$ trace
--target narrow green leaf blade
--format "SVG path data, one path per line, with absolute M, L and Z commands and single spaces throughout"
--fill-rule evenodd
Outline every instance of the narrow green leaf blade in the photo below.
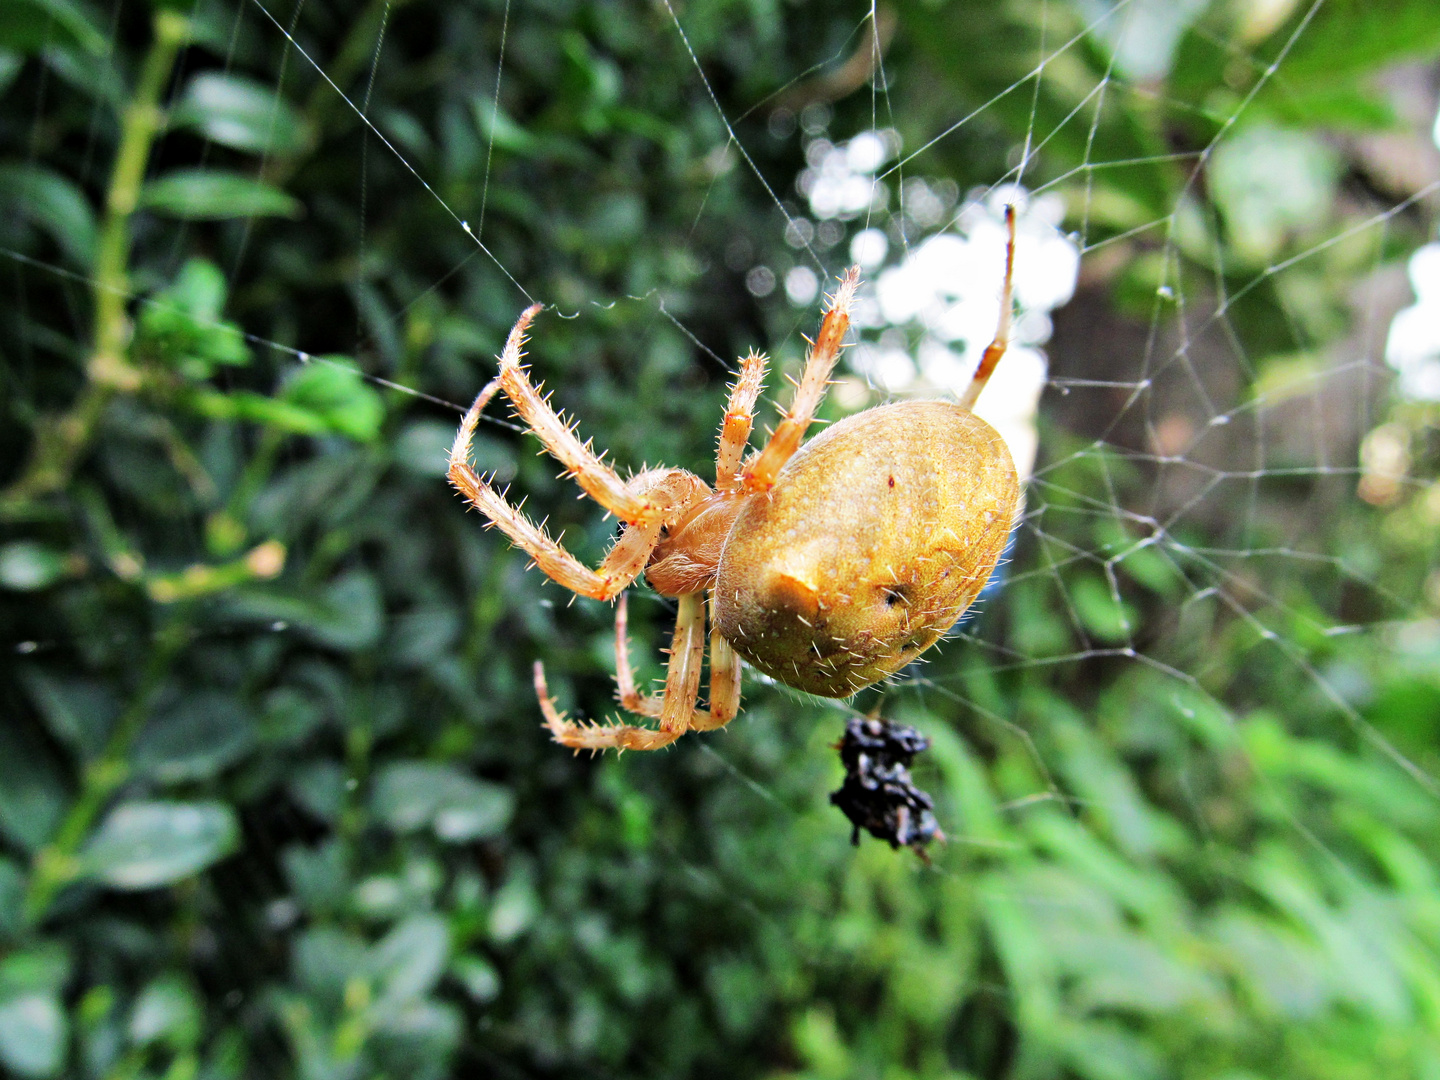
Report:
M 192 129 L 214 142 L 243 151 L 287 155 L 302 151 L 310 144 L 310 135 L 302 118 L 295 108 L 267 86 L 239 75 L 207 72 L 193 78 L 171 116 L 172 126 Z
M 141 195 L 141 205 L 158 213 L 187 220 L 216 220 L 250 217 L 277 216 L 295 218 L 300 216 L 302 207 L 298 200 L 273 186 L 243 175 L 202 169 L 189 169 L 170 173 L 146 185 Z
M 10 210 L 46 232 L 76 265 L 88 268 L 92 262 L 97 241 L 97 227 L 93 210 L 84 193 L 70 180 L 37 164 L 0 166 L 0 201 L 8 204 Z

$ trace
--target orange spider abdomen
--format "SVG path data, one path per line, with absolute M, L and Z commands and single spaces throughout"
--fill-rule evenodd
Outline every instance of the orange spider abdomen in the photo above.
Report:
M 787 684 L 825 697 L 846 697 L 904 667 L 954 625 L 985 584 L 1006 546 L 1020 492 L 1009 449 L 991 426 L 955 403 L 930 400 L 881 405 L 838 422 L 807 444 L 783 467 L 771 492 L 746 501 L 725 541 L 715 584 L 718 630 L 754 667 Z

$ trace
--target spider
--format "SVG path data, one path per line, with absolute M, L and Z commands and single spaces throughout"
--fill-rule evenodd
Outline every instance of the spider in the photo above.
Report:
M 834 424 L 802 446 L 842 346 L 860 273 L 855 267 L 842 277 L 809 354 L 790 407 L 761 449 L 745 453 L 768 360 L 756 351 L 743 358 L 720 429 L 713 488 L 688 470 L 655 467 L 624 480 L 575 434 L 575 425 L 556 412 L 520 363 L 527 333 L 542 305 L 527 308 L 511 330 L 499 360 L 499 375 L 480 392 L 461 423 L 449 457 L 448 478 L 461 494 L 553 580 L 581 596 L 615 601 L 616 681 L 620 706 L 654 725 L 573 722 L 555 707 L 539 661 L 533 679 L 546 725 L 557 742 L 578 750 L 652 750 L 671 744 L 687 731 L 721 728 L 737 715 L 741 693 L 741 658 L 782 683 L 826 697 L 847 697 L 903 668 L 946 633 L 980 592 L 1005 548 L 1020 493 L 1014 463 L 1000 435 L 971 410 L 1008 345 L 1013 289 L 1015 214 L 1008 206 L 1005 272 L 998 329 L 960 401 L 910 400 L 876 406 Z M 469 464 L 470 446 L 482 409 L 502 389 L 522 421 L 588 496 L 618 518 L 624 529 L 597 569 L 590 569 L 489 485 Z M 654 590 L 679 602 L 664 688 L 659 696 L 638 692 L 629 662 L 624 591 L 642 572 Z M 710 671 L 708 703 L 698 707 L 708 607 Z

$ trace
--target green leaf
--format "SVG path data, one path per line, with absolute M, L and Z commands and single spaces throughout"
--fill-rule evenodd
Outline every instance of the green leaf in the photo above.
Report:
M 407 666 L 422 667 L 432 662 L 438 657 L 449 655 L 462 630 L 462 621 L 458 613 L 449 607 L 427 605 L 397 616 L 389 650 L 397 661 Z
M 145 185 L 141 195 L 141 205 L 158 213 L 188 220 L 215 220 L 267 216 L 300 217 L 303 207 L 295 198 L 261 181 L 243 175 L 202 169 L 191 169 L 172 172 Z
M 90 7 L 73 0 L 8 0 L 0 6 L 0 44 L 27 53 L 35 53 L 54 43 L 57 36 L 61 40 L 74 43 L 91 55 L 102 56 L 109 50 L 108 36 L 100 29 L 100 21 Z
M 1309 4 L 1299 5 L 1295 16 L 1268 38 L 1267 45 L 1272 51 L 1288 45 L 1301 18 L 1310 19 L 1304 30 L 1287 49 L 1280 77 L 1287 83 L 1315 82 L 1334 85 L 1338 80 L 1373 72 L 1402 59 L 1418 60 L 1440 54 L 1440 23 L 1433 0 L 1328 0 L 1309 18 Z
M 1112 1021 L 1089 1019 L 1059 1028 L 1063 1034 L 1062 1043 L 1070 1069 L 1086 1080 L 1159 1080 L 1166 1075 L 1158 1050 L 1148 1041 Z
M 220 317 L 228 291 L 223 272 L 211 261 L 200 258 L 191 258 L 186 261 L 170 286 L 156 295 L 154 304 L 148 307 L 158 315 L 179 311 L 203 323 L 212 323 Z
M 418 477 L 441 478 L 447 474 L 449 453 L 456 434 L 456 425 L 430 420 L 420 420 L 407 425 L 394 441 L 394 457 L 397 465 Z M 471 441 L 471 464 L 482 476 L 494 475 L 501 484 L 514 478 L 517 468 L 514 446 L 481 432 L 476 432 Z
M 144 354 L 177 369 L 188 378 L 198 380 L 210 377 L 216 365 L 243 366 L 251 360 L 251 353 L 243 333 L 238 326 L 221 318 L 227 292 L 227 284 L 221 270 L 208 260 L 193 258 L 186 262 L 169 287 L 153 295 L 139 310 L 137 347 Z
M 344 806 L 346 790 L 346 778 L 344 770 L 338 762 L 329 760 L 316 760 L 296 768 L 288 783 L 288 789 L 293 798 L 303 807 L 321 821 L 331 824 L 337 822 Z
M 63 555 L 43 545 L 30 541 L 15 541 L 0 548 L 0 585 L 16 591 L 37 591 L 47 587 L 63 576 L 67 564 Z
M 157 979 L 145 988 L 136 1001 L 131 1014 L 128 1031 L 132 1044 L 144 1047 L 161 1040 L 178 1050 L 192 1047 L 198 1040 L 203 1027 L 203 1016 L 193 990 L 177 976 L 167 975 Z
M 1280 1015 L 1297 1019 L 1311 1019 L 1321 1014 L 1335 995 L 1327 975 L 1325 960 L 1319 948 L 1285 925 L 1257 917 L 1252 913 L 1234 906 L 1227 906 L 1212 920 L 1211 937 L 1228 952 L 1233 969 L 1249 984 L 1248 988 L 1260 1001 Z
M 0 1000 L 0 1060 L 15 1076 L 27 1078 L 44 1078 L 58 1074 L 63 1065 L 68 1037 L 68 1026 L 65 1014 L 57 997 L 52 993 L 30 992 Z
M 414 475 L 421 477 L 439 478 L 444 476 L 448 469 L 448 454 L 455 435 L 454 427 L 437 421 L 421 420 L 407 425 L 394 442 L 394 456 L 397 464 Z
M 1120 643 L 1126 641 L 1136 624 L 1135 614 L 1126 603 L 1117 601 L 1106 583 L 1096 577 L 1085 576 L 1077 579 L 1072 585 L 1071 600 L 1083 626 L 1094 639 L 1109 643 Z
M 295 975 L 299 984 L 310 992 L 338 998 L 353 979 L 368 975 L 372 966 L 371 954 L 364 941 L 354 934 L 329 926 L 319 926 L 301 933 L 293 946 Z
M 1257 261 L 1269 260 L 1280 251 L 1289 231 L 1315 229 L 1331 214 L 1339 164 L 1335 152 L 1317 136 L 1299 131 L 1253 124 L 1219 144 L 1210 162 L 1210 183 L 1214 198 L 1224 213 L 1230 236 L 1239 250 Z
M 373 947 L 372 953 L 381 985 L 381 1007 L 393 1009 L 428 994 L 435 987 L 444 971 L 449 956 L 450 938 L 446 921 L 432 913 L 412 917 L 399 925 Z
M 24 65 L 24 57 L 18 52 L 13 51 L 0 46 L 0 96 L 6 93 Z M 0 41 L 4 40 L 3 35 L 0 35 Z
M 0 944 L 13 939 L 20 929 L 20 915 L 25 889 L 26 877 L 17 864 L 11 860 L 0 856 Z
M 7 204 L 8 210 L 48 233 L 72 262 L 83 268 L 89 268 L 94 257 L 98 234 L 94 212 L 87 197 L 72 181 L 37 164 L 0 166 L 0 200 Z
M 1062 754 L 1063 768 L 1073 788 L 1086 799 L 1086 811 L 1094 822 L 1107 829 L 1121 849 L 1133 857 L 1146 857 L 1173 845 L 1175 833 L 1170 822 L 1147 803 L 1133 776 L 1107 745 L 1084 723 L 1077 719 L 1055 720 L 1052 731 Z M 1049 710 L 1060 713 L 1065 707 L 1057 698 L 1047 696 Z
M 187 398 L 187 404 L 197 412 L 213 419 L 247 420 L 264 424 L 289 433 L 316 436 L 334 434 L 370 443 L 378 437 L 385 415 L 383 399 L 343 357 L 317 357 L 288 378 L 278 396 L 273 398 L 246 391 L 224 394 L 199 389 Z
M 71 959 L 65 947 L 56 942 L 48 941 L 9 955 L 0 963 L 0 998 L 10 997 L 19 993 L 37 991 L 57 994 L 62 992 L 72 973 Z
M 544 145 L 543 141 L 518 124 L 494 101 L 487 101 L 477 96 L 471 102 L 477 124 L 488 140 L 492 140 L 495 149 L 521 156 L 529 156 L 538 152 Z
M 254 717 L 233 694 L 217 691 L 199 691 L 183 698 L 151 720 L 140 737 L 135 753 L 135 765 L 143 772 L 165 784 L 209 778 L 243 757 L 256 744 L 258 733 Z
M 328 426 L 322 418 L 306 410 L 261 394 L 245 391 L 222 393 L 201 388 L 186 397 L 186 404 L 195 412 L 210 419 L 223 420 L 242 420 L 263 424 L 291 434 L 318 436 L 328 434 Z
M 1162 596 L 1172 597 L 1178 594 L 1183 581 L 1175 567 L 1153 547 L 1135 546 L 1115 564 L 1131 579 Z
M 372 811 L 394 830 L 404 833 L 430 826 L 441 840 L 464 842 L 498 835 L 509 821 L 514 809 L 513 796 L 506 788 L 470 777 L 447 765 L 420 761 L 399 761 L 387 765 L 376 779 L 371 801 Z
M 52 733 L 72 747 L 85 759 L 92 759 L 100 754 L 121 708 L 112 688 L 100 681 L 72 676 L 64 678 L 41 669 L 32 667 L 21 670 L 21 679 Z
M 1400 122 L 1396 112 L 1385 99 L 1361 87 L 1323 83 L 1294 89 L 1286 82 L 1280 81 L 1270 85 L 1257 97 L 1256 108 L 1270 111 L 1281 123 L 1296 127 L 1329 127 L 1363 131 L 1395 129 Z
M 540 912 L 541 902 L 537 894 L 529 872 L 521 871 L 513 874 L 496 892 L 489 912 L 488 931 L 493 940 L 502 945 L 516 939 L 530 927 Z
M 460 1042 L 464 1026 L 462 1015 L 454 1006 L 428 999 L 414 1001 L 392 1012 L 381 1012 L 376 1017 L 377 1043 L 383 1042 L 387 1049 L 406 1060 L 433 1062 L 445 1062 L 454 1054 Z M 433 1075 L 443 1075 L 443 1068 Z
M 80 855 L 80 873 L 118 889 L 135 890 L 152 888 L 175 883 L 202 871 L 235 849 L 239 840 L 239 827 L 233 811 L 227 805 L 211 802 L 132 802 L 117 805 Z
M 311 625 L 310 632 L 323 643 L 346 650 L 356 650 L 373 647 L 380 639 L 384 620 L 383 601 L 378 584 L 370 574 L 357 570 L 343 576 L 326 588 L 324 600 L 324 621 Z
M 377 438 L 384 418 L 384 404 L 379 394 L 365 382 L 362 375 L 345 358 L 321 357 L 294 371 L 287 380 L 279 396 L 286 403 L 312 414 L 330 431 L 363 442 L 370 442 Z
M 1077 0 L 1076 6 L 1111 50 L 1116 68 L 1134 82 L 1150 82 L 1160 80 L 1167 74 L 1174 51 L 1183 33 L 1206 9 L 1209 0 Z
M 345 651 L 356 651 L 373 647 L 380 639 L 384 621 L 383 601 L 378 586 L 370 575 L 360 570 L 340 577 L 318 594 L 300 595 L 271 586 L 242 587 L 231 591 L 222 599 L 229 617 L 269 624 L 280 622 L 294 626 L 322 645 Z
M 129 85 L 108 45 L 105 53 L 97 57 L 80 46 L 65 39 L 64 35 L 58 35 L 52 47 L 46 47 L 42 52 L 45 64 L 63 82 L 92 100 L 97 107 L 110 108 L 117 114 L 124 109 L 128 99 Z
M 316 703 L 292 687 L 279 687 L 266 696 L 261 724 L 260 739 L 267 745 L 284 747 L 293 746 L 302 742 L 324 723 L 324 713 Z
M 341 840 L 332 840 L 313 849 L 297 843 L 287 847 L 282 854 L 282 864 L 291 889 L 295 897 L 312 917 L 320 918 L 339 910 L 343 905 L 349 885 L 346 848 Z
M 56 1074 L 63 1064 L 68 1037 L 66 1019 L 58 1000 L 72 971 L 69 955 L 61 945 L 51 942 L 8 955 L 0 965 L 0 1062 L 16 1075 L 24 1077 L 45 1077 Z M 18 902 L 12 910 L 19 911 Z
M 464 987 L 469 996 L 478 1004 L 484 1005 L 489 1003 L 499 996 L 501 988 L 501 980 L 494 966 L 485 958 L 477 954 L 468 954 L 456 958 L 451 964 L 451 971 Z
M 208 72 L 193 77 L 170 117 L 172 126 L 191 128 L 212 141 L 238 150 L 290 156 L 304 150 L 310 145 L 310 135 L 298 111 L 266 85 L 235 74 Z
M 64 784 L 50 754 L 16 724 L 8 719 L 0 722 L 0 831 L 24 850 L 32 851 L 42 846 L 54 831 L 68 798 Z

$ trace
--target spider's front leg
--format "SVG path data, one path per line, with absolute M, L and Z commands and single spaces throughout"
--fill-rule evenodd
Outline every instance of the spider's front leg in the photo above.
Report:
M 486 404 L 502 386 L 499 377 L 483 388 L 464 417 L 450 452 L 448 474 L 451 483 L 488 519 L 487 525 L 501 529 L 514 545 L 525 551 L 550 578 L 575 593 L 601 600 L 610 600 L 625 589 L 644 568 L 659 539 L 663 519 L 647 520 L 627 527 L 596 570 L 587 567 L 481 478 L 469 463 L 469 452 L 478 420 Z
M 567 475 L 573 476 L 583 491 L 625 524 L 657 523 L 668 513 L 666 507 L 625 481 L 575 434 L 575 424 L 554 411 L 540 389 L 530 383 L 522 363 L 524 344 L 530 323 L 542 307 L 537 304 L 523 312 L 511 331 L 499 360 L 499 382 L 526 426 L 539 438 L 547 451 L 564 465 Z
M 669 745 L 690 729 L 698 696 L 705 641 L 705 606 L 703 593 L 691 593 L 680 597 L 664 693 L 660 704 L 658 730 L 623 724 L 589 724 L 570 720 L 557 710 L 548 690 L 542 664 L 537 661 L 534 668 L 535 686 L 545 720 L 556 742 L 577 750 L 653 750 Z M 628 673 L 628 662 L 622 656 L 617 658 L 617 664 L 624 662 Z

